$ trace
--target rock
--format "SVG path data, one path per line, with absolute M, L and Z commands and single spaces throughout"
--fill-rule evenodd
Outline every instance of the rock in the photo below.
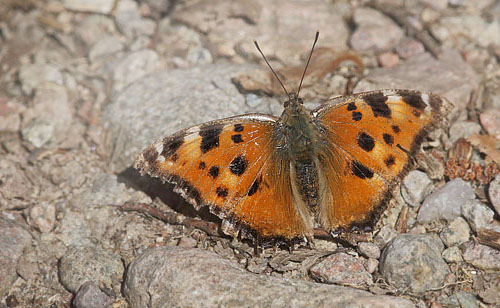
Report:
M 55 223 L 56 215 L 56 208 L 54 202 L 41 202 L 34 205 L 30 208 L 29 215 L 29 223 L 40 231 L 40 232 L 45 233 L 50 232 L 53 228 Z
M 116 33 L 116 29 L 115 25 L 113 21 L 110 17 L 102 15 L 93 14 L 89 14 L 81 19 L 75 26 L 74 30 L 74 34 L 78 40 L 82 41 L 86 46 L 88 48 L 90 48 L 107 37 L 113 40 L 116 36 L 111 34 Z M 101 42 L 101 44 L 105 44 L 107 42 Z M 101 48 L 98 49 L 102 50 Z
M 399 58 L 397 54 L 390 52 L 386 52 L 379 55 L 378 58 L 379 65 L 383 67 L 388 67 L 388 68 L 396 66 L 399 62 Z
M 138 9 L 122 11 L 116 14 L 115 19 L 118 29 L 130 40 L 142 35 L 148 36 L 152 36 L 154 34 L 156 25 L 153 20 L 141 17 L 140 13 Z
M 362 242 L 358 243 L 358 249 L 359 253 L 369 258 L 377 259 L 381 256 L 380 255 L 381 252 L 379 247 L 373 243 L 367 242 Z
M 379 266 L 379 261 L 376 259 L 370 258 L 366 260 L 365 267 L 367 271 L 371 274 L 375 273 L 377 270 Z
M 169 64 L 172 63 L 177 68 L 186 68 L 195 65 L 208 64 L 213 62 L 213 58 L 211 52 L 204 47 L 203 40 L 201 34 L 182 24 L 172 23 L 170 18 L 166 17 L 159 22 L 155 41 L 156 39 L 155 49 Z
M 442 256 L 445 261 L 449 263 L 454 262 L 456 263 L 464 261 L 463 260 L 462 255 L 459 248 L 456 246 L 451 246 L 443 251 Z
M 69 100 L 66 88 L 62 86 L 52 83 L 44 83 L 37 86 L 34 101 L 34 106 L 26 110 L 23 114 L 23 127 L 21 132 L 24 139 L 30 142 L 37 148 L 41 147 L 50 142 L 59 144 L 66 140 L 78 139 L 71 135 L 71 127 L 73 123 L 73 110 Z
M 354 22 L 357 26 L 356 31 L 352 34 L 350 42 L 353 49 L 360 52 L 366 51 L 374 49 L 379 50 L 389 50 L 395 46 L 403 36 L 403 32 L 391 19 L 375 9 L 362 7 L 355 9 L 353 17 Z
M 128 85 L 137 80 L 151 73 L 162 69 L 162 64 L 158 55 L 155 51 L 148 49 L 132 52 L 120 59 L 112 69 L 113 83 L 113 88 L 115 92 L 119 92 Z
M 473 285 L 475 293 L 477 293 L 482 300 L 484 302 L 488 304 L 494 305 L 500 303 L 500 277 L 497 272 L 492 272 L 488 273 L 484 273 L 483 275 L 477 275 L 474 280 L 474 285 Z
M 84 283 L 88 282 L 92 282 L 101 288 L 106 288 L 112 290 L 118 295 L 120 291 L 120 282 L 122 278 L 124 270 L 120 257 L 98 247 L 84 246 L 86 247 L 71 247 L 66 255 L 61 258 L 59 265 L 59 274 L 60 280 L 64 287 L 73 293 L 77 293 Z
M 4 298 L 15 281 L 17 277 L 16 270 L 16 264 L 24 249 L 30 245 L 32 240 L 31 234 L 24 228 L 0 216 L 0 292 L 0 298 Z
M 451 295 L 443 299 L 439 299 L 438 301 L 442 306 L 443 307 L 453 307 L 474 308 L 479 308 L 480 306 L 479 301 L 477 300 L 475 295 L 471 293 L 463 291 L 459 292 Z
M 63 4 L 66 9 L 75 11 L 86 12 L 105 14 L 109 14 L 113 8 L 114 4 L 114 0 L 63 0 Z
M 449 141 L 450 144 L 454 144 L 458 139 L 462 138 L 466 139 L 475 134 L 479 134 L 481 130 L 481 126 L 478 123 L 470 121 L 456 121 L 458 122 L 453 123 L 450 128 L 449 133 L 450 138 Z
M 488 190 L 488 194 L 493 207 L 498 215 L 500 215 L 500 174 L 495 177 L 495 178 L 490 184 Z
M 414 89 L 426 92 L 433 92 L 442 95 L 451 101 L 455 106 L 456 112 L 465 110 L 468 103 L 471 92 L 477 89 L 479 82 L 478 77 L 470 65 L 465 62 L 460 54 L 454 51 L 444 50 L 437 60 L 428 53 L 417 54 L 406 61 L 395 67 L 389 68 L 377 68 L 370 71 L 367 76 L 358 83 L 354 90 L 355 93 L 359 92 L 377 90 L 389 88 Z
M 414 207 L 419 206 L 426 196 L 431 192 L 434 187 L 433 183 L 425 173 L 417 170 L 413 170 L 404 178 L 402 184 L 401 189 L 401 193 L 403 198 L 409 205 Z
M 390 241 L 395 238 L 398 234 L 394 229 L 394 228 L 389 225 L 384 225 L 375 236 L 374 240 L 378 247 L 383 247 Z
M 411 38 L 403 38 L 395 48 L 397 53 L 400 57 L 404 59 L 408 59 L 415 55 L 420 54 L 425 52 L 425 48 L 421 42 Z
M 36 63 L 34 64 L 26 64 L 21 66 L 19 70 L 19 79 L 23 92 L 28 95 L 31 95 L 34 90 L 42 83 L 50 82 L 54 83 L 58 85 L 63 85 L 63 76 L 57 67 L 51 64 Z
M 480 118 L 481 124 L 488 134 L 498 139 L 500 139 L 500 111 L 495 109 L 490 109 L 482 112 L 481 111 Z
M 104 35 L 94 44 L 91 47 L 89 51 L 89 57 L 90 61 L 95 61 L 97 58 L 110 55 L 118 52 L 124 50 L 124 45 L 116 36 L 112 35 Z
M 377 296 L 364 291 L 341 286 L 331 285 L 252 274 L 230 261 L 222 258 L 214 253 L 198 249 L 189 249 L 177 247 L 158 247 L 147 251 L 132 262 L 128 269 L 124 286 L 123 292 L 131 307 L 200 307 L 270 307 L 357 307 L 415 307 L 409 300 L 388 296 Z
M 295 60 L 294 65 L 304 62 L 298 58 L 300 53 L 307 54 L 311 47 L 315 31 L 321 29 L 320 39 L 318 43 L 318 47 L 325 47 L 340 51 L 347 49 L 347 42 L 349 35 L 348 27 L 340 12 L 332 4 L 319 0 L 314 0 L 305 2 L 284 0 L 270 1 L 261 0 L 253 1 L 240 1 L 208 0 L 194 4 L 176 12 L 173 21 L 185 25 L 202 33 L 206 33 L 210 45 L 218 48 L 214 54 L 227 57 L 232 57 L 239 55 L 253 59 L 262 59 L 255 47 L 252 39 L 256 39 L 269 59 L 275 58 L 279 61 L 286 63 Z
M 477 200 L 469 200 L 462 205 L 462 215 L 467 221 L 472 229 L 475 231 L 480 228 L 485 227 L 493 221 L 494 212 L 484 204 Z
M 464 260 L 472 265 L 484 270 L 500 270 L 500 251 L 485 245 L 480 244 L 471 242 L 466 246 L 465 250 L 462 255 Z
M 329 256 L 314 266 L 310 270 L 310 275 L 315 279 L 321 282 L 328 283 L 332 283 L 360 288 L 367 287 L 373 284 L 372 275 L 365 269 L 364 262 L 353 256 L 343 253 L 338 253 Z
M 427 223 L 438 220 L 443 219 L 447 221 L 451 221 L 462 215 L 462 205 L 466 203 L 466 202 L 475 198 L 475 192 L 469 183 L 457 178 L 447 183 L 442 187 L 426 197 L 418 213 L 417 218 L 418 222 L 423 223 Z
M 249 70 L 256 66 L 240 65 L 224 63 L 184 69 L 173 70 L 151 74 L 138 80 L 114 97 L 113 101 L 105 107 L 101 120 L 104 125 L 109 129 L 110 142 L 114 147 L 110 166 L 112 170 L 119 171 L 131 166 L 136 157 L 144 147 L 182 128 L 216 119 L 251 112 L 268 112 L 271 108 L 269 104 L 259 106 L 250 109 L 245 103 L 244 98 L 231 82 L 231 78 L 242 72 Z
M 483 48 L 487 47 L 491 44 L 500 44 L 500 36 L 497 35 L 500 33 L 500 24 L 496 21 L 489 23 L 478 15 L 461 14 L 457 16 L 444 16 L 438 20 L 438 22 L 431 25 L 430 30 L 433 36 L 448 46 L 450 45 L 459 46 L 460 38 L 468 38 L 476 43 Z
M 413 293 L 420 294 L 431 289 L 441 287 L 450 271 L 447 265 L 441 257 L 441 253 L 444 248 L 442 243 L 436 235 L 416 235 L 404 234 L 397 237 L 389 243 L 382 253 L 380 261 L 380 271 L 384 278 L 392 285 L 399 289 L 406 289 Z
M 26 175 L 22 167 L 23 162 L 18 161 L 18 158 L 5 155 L 0 158 L 0 210 L 23 209 L 27 207 L 30 203 L 31 199 L 39 193 Z
M 442 232 L 440 233 L 440 237 L 444 244 L 448 247 L 459 245 L 469 240 L 470 234 L 469 226 L 465 220 L 461 217 L 457 217 L 457 218 L 444 228 Z
M 27 108 L 22 104 L 13 100 L 9 100 L 5 101 L 0 98 L 0 133 L 17 133 L 21 126 L 21 115 Z
M 110 306 L 114 300 L 103 292 L 90 281 L 83 284 L 73 300 L 73 306 L 76 308 L 106 308 Z
M 21 132 L 24 140 L 28 141 L 37 148 L 41 147 L 47 143 L 53 138 L 54 134 L 54 125 L 49 121 L 45 119 L 41 118 L 34 118 L 29 122 L 25 124 Z

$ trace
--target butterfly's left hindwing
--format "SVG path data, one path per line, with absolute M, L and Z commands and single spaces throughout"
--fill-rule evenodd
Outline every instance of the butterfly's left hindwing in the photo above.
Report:
M 319 218 L 326 230 L 348 229 L 353 226 L 372 225 L 381 212 L 395 184 L 405 171 L 412 155 L 418 150 L 423 139 L 431 129 L 443 122 L 444 109 L 449 107 L 449 102 L 436 95 L 404 90 L 387 90 L 362 93 L 348 97 L 342 97 L 322 106 L 315 112 L 319 125 L 323 128 L 327 146 L 319 151 L 319 158 L 323 191 Z
M 176 190 L 181 192 L 187 200 L 197 207 L 208 205 L 212 212 L 224 220 L 223 227 L 224 232 L 231 234 L 240 227 L 245 227 L 263 237 L 283 238 L 288 240 L 309 235 L 309 229 L 300 215 L 294 208 L 289 176 L 289 160 L 285 157 L 281 157 L 276 151 L 274 136 L 276 118 L 264 115 L 253 114 L 219 120 L 186 129 L 157 142 L 145 149 L 134 165 L 142 172 L 176 184 Z

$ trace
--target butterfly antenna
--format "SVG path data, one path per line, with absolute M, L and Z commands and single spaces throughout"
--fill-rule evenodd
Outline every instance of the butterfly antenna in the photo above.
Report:
M 290 95 L 283 84 L 279 77 L 270 64 L 264 54 L 261 50 L 257 42 L 257 41 L 254 40 L 254 43 L 257 49 L 260 53 L 268 66 L 278 81 L 282 87 L 287 96 L 290 97 Z
M 300 81 L 299 87 L 297 91 L 297 97 L 298 97 L 300 92 L 303 81 L 309 64 L 311 59 L 312 54 L 319 37 L 319 31 L 316 32 L 316 33 L 314 42 L 309 55 L 306 65 L 304 69 L 303 74 Z

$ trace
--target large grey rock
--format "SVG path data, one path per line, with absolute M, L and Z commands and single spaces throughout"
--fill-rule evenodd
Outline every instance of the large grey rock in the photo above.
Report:
M 397 237 L 384 249 L 380 261 L 380 272 L 389 283 L 399 289 L 406 289 L 413 293 L 419 294 L 434 288 L 437 288 L 442 286 L 446 277 L 451 271 L 441 256 L 444 246 L 440 239 L 435 235 L 417 235 L 405 234 Z
M 428 196 L 424 201 L 418 213 L 417 220 L 422 223 L 428 223 L 432 221 L 443 219 L 447 221 L 451 221 L 462 215 L 462 207 L 466 202 L 475 199 L 475 193 L 470 183 L 466 182 L 458 178 L 447 183 L 442 187 Z
M 265 104 L 248 108 L 243 97 L 232 83 L 230 78 L 257 66 L 243 65 L 235 65 L 224 62 L 213 65 L 208 65 L 186 69 L 180 69 L 152 74 L 140 79 L 119 93 L 105 109 L 101 119 L 102 123 L 109 129 L 110 145 L 113 145 L 111 156 L 111 168 L 116 171 L 120 171 L 130 166 L 143 148 L 160 138 L 192 125 L 216 119 L 251 112 L 270 112 L 270 106 Z
M 355 10 L 353 16 L 354 21 L 357 27 L 350 40 L 352 48 L 357 51 L 382 50 L 388 50 L 395 46 L 403 37 L 403 30 L 391 19 L 375 9 L 360 7 Z
M 134 260 L 129 266 L 124 287 L 124 294 L 131 307 L 220 307 L 326 307 L 415 307 L 412 303 L 405 299 L 388 296 L 377 296 L 364 291 L 345 287 L 252 274 L 233 263 L 211 252 L 198 249 L 189 249 L 176 247 L 172 248 L 159 247 L 149 250 Z
M 95 246 L 93 247 L 72 247 L 64 257 L 60 260 L 59 267 L 59 275 L 61 283 L 71 292 L 76 293 L 85 282 L 93 282 L 101 288 L 105 288 L 119 292 L 120 288 L 120 282 L 122 278 L 124 269 L 120 258 L 101 248 Z
M 417 170 L 412 170 L 404 179 L 401 188 L 401 193 L 404 200 L 411 206 L 418 206 L 423 200 L 432 190 L 434 186 L 432 182 L 429 178 L 424 172 Z
M 0 218 L 0 298 L 3 298 L 6 292 L 8 292 L 17 277 L 16 270 L 16 264 L 19 258 L 22 254 L 24 248 L 31 244 L 32 238 L 31 234 L 25 229 L 20 226 L 1 217 Z

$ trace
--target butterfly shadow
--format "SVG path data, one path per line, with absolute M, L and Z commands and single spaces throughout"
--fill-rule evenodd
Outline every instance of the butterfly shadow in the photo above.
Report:
M 221 219 L 210 212 L 208 207 L 203 207 L 199 210 L 197 210 L 179 194 L 174 191 L 175 184 L 163 183 L 160 179 L 151 177 L 147 175 L 141 175 L 138 170 L 132 167 L 128 167 L 128 168 L 117 174 L 118 181 L 125 184 L 129 187 L 143 192 L 149 196 L 153 200 L 160 200 L 163 206 L 157 209 L 163 212 L 169 213 L 174 212 L 192 218 L 196 218 L 216 224 L 220 227 Z

